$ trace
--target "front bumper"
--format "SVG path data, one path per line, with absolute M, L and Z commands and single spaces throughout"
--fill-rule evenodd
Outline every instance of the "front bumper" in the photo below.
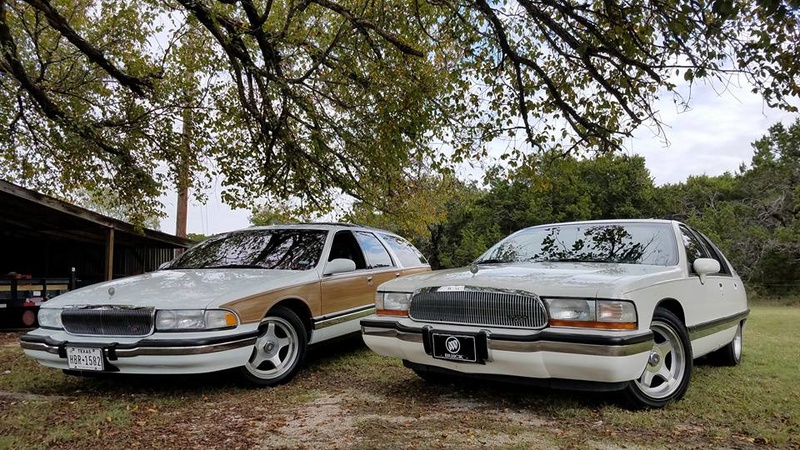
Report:
M 381 355 L 400 358 L 407 362 L 408 366 L 424 366 L 475 375 L 520 377 L 530 379 L 552 379 L 584 381 L 594 383 L 621 383 L 639 378 L 646 366 L 650 352 L 653 347 L 653 334 L 649 330 L 628 332 L 564 329 L 526 330 L 475 327 L 444 324 L 427 324 L 415 322 L 410 319 L 372 316 L 361 321 L 363 340 L 372 350 Z M 475 336 L 480 357 L 477 362 L 471 363 L 433 358 L 431 337 L 434 333 Z
M 183 374 L 212 372 L 242 366 L 247 362 L 257 338 L 257 331 L 220 332 L 183 334 L 176 338 L 175 333 L 168 335 L 151 336 L 144 338 L 117 338 L 101 336 L 73 336 L 63 331 L 53 330 L 45 330 L 40 328 L 21 336 L 20 343 L 24 353 L 46 366 L 70 371 L 67 359 L 67 347 L 97 348 L 101 349 L 104 362 L 104 372 L 115 372 L 135 374 Z

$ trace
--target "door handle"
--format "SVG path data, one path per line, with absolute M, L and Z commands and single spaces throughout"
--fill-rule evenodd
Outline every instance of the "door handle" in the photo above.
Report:
M 373 276 L 369 276 L 367 277 L 368 285 L 372 286 L 373 284 Z

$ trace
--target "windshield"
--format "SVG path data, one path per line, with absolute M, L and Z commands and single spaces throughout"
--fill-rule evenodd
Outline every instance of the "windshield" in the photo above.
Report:
M 190 249 L 171 263 L 166 269 L 246 268 L 296 270 L 307 270 L 316 266 L 322 252 L 327 232 L 323 230 L 281 229 L 263 229 L 259 230 L 244 230 L 212 237 Z
M 535 262 L 601 262 L 668 266 L 678 264 L 677 249 L 674 234 L 669 224 L 663 223 L 631 223 L 587 224 L 586 223 L 527 228 L 508 237 L 494 246 L 478 259 L 475 263 Z

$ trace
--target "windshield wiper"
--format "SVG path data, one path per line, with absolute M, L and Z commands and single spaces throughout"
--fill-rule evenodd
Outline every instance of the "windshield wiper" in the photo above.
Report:
M 498 263 L 502 263 L 511 262 L 509 261 L 498 259 L 494 259 L 490 258 L 488 259 L 480 260 L 475 262 L 475 264 L 485 264 Z
M 250 264 L 227 264 L 223 265 L 205 266 L 199 268 L 203 269 L 209 269 L 230 268 L 243 268 L 262 269 L 266 269 L 266 267 L 260 265 Z
M 572 262 L 593 263 L 603 263 L 608 261 L 600 259 L 575 258 L 574 258 L 556 258 L 552 259 L 542 260 L 548 262 Z

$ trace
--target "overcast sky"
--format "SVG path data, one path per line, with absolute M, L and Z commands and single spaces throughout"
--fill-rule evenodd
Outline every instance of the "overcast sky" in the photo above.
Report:
M 780 121 L 788 126 L 797 118 L 798 114 L 769 109 L 758 96 L 744 89 L 719 94 L 709 87 L 695 86 L 690 103 L 690 111 L 678 112 L 670 97 L 665 97 L 658 107 L 669 145 L 665 145 L 662 138 L 655 136 L 652 130 L 643 127 L 636 132 L 635 137 L 626 142 L 626 153 L 643 155 L 654 182 L 658 185 L 681 182 L 691 175 L 720 175 L 727 171 L 735 173 L 743 162 L 749 164 L 753 153 L 751 143 L 767 133 L 768 127 Z M 187 229 L 190 233 L 213 234 L 249 226 L 250 210 L 232 210 L 219 200 L 220 187 L 218 183 L 208 193 L 208 201 L 205 206 L 190 202 Z M 172 234 L 175 230 L 175 196 L 162 198 L 168 215 L 161 223 L 161 231 Z

